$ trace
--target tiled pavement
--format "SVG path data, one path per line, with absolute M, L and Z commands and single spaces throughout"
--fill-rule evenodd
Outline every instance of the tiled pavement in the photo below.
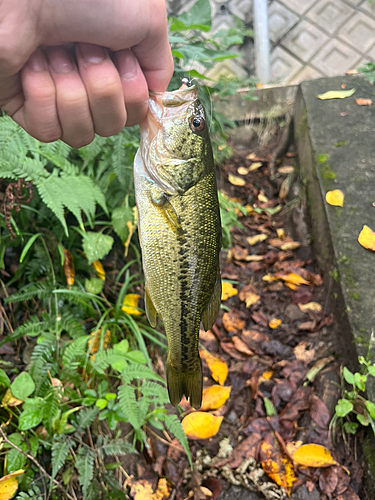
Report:
M 288 83 L 297 83 L 303 80 L 344 74 L 348 70 L 357 68 L 370 60 L 375 62 L 375 0 L 270 0 L 269 5 L 269 27 L 272 50 L 271 55 L 271 75 L 273 82 Z M 252 23 L 252 0 L 210 0 L 213 14 L 213 25 L 216 30 L 224 29 L 232 25 L 231 13 L 241 18 L 247 23 Z M 232 60 L 211 70 L 211 77 L 224 72 L 243 74 L 245 69 L 249 68 L 249 56 L 236 60 Z M 197 0 L 168 0 L 170 4 L 178 2 L 179 10 L 185 10 Z

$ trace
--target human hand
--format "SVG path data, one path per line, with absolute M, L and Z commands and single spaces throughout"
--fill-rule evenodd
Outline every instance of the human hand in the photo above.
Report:
M 32 136 L 43 142 L 49 142 L 60 139 L 75 148 L 89 144 L 96 134 L 106 137 L 119 133 L 123 127 L 140 123 L 147 113 L 148 105 L 148 90 L 165 91 L 173 72 L 173 62 L 168 40 L 165 0 L 0 0 L 0 107 Z

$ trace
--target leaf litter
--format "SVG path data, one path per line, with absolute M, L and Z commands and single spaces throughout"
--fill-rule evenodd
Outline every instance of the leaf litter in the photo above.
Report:
M 157 492 L 158 484 L 149 480 L 151 473 L 167 478 L 170 489 L 165 497 L 177 500 L 219 498 L 220 493 L 234 485 L 257 492 L 259 499 L 283 499 L 302 488 L 308 492 L 319 492 L 320 498 L 338 498 L 342 500 L 358 500 L 361 470 L 353 455 L 344 445 L 334 447 L 329 426 L 339 394 L 333 403 L 327 400 L 325 374 L 340 373 L 332 351 L 332 343 L 326 340 L 334 333 L 335 318 L 323 306 L 326 302 L 323 281 L 308 242 L 308 234 L 295 230 L 284 208 L 289 199 L 281 200 L 279 195 L 282 182 L 296 167 L 290 165 L 292 151 L 279 167 L 276 179 L 271 183 L 266 154 L 256 153 L 239 154 L 220 167 L 219 188 L 228 199 L 233 199 L 247 209 L 243 212 L 236 211 L 242 226 L 230 228 L 233 246 L 220 254 L 223 283 L 222 308 L 218 318 L 210 331 L 200 333 L 200 348 L 204 385 L 202 408 L 195 412 L 185 399 L 179 407 L 183 410 L 182 425 L 188 438 L 195 468 L 190 471 L 186 456 L 177 441 L 167 442 L 162 435 L 158 439 L 151 435 L 148 464 L 138 476 L 138 480 L 146 480 L 153 485 L 152 494 Z

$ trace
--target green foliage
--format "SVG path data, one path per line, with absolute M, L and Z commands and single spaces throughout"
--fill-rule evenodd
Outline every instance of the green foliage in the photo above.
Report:
M 358 67 L 358 71 L 364 73 L 365 75 L 369 80 L 371 84 L 375 84 L 375 65 L 373 62 L 369 62 L 365 64 L 363 64 L 365 65 L 359 68 Z
M 246 208 L 239 203 L 231 200 L 222 192 L 218 193 L 219 198 L 220 212 L 222 228 L 223 241 L 222 246 L 224 249 L 228 249 L 232 247 L 232 239 L 230 231 L 235 226 L 236 226 L 242 229 L 243 225 L 238 221 L 238 217 L 237 213 L 241 213 L 247 215 Z

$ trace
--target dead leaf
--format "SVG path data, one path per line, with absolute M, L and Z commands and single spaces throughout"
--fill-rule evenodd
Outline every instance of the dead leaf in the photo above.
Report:
M 224 352 L 226 353 L 233 358 L 239 360 L 239 361 L 243 361 L 247 358 L 246 357 L 245 355 L 237 351 L 237 350 L 234 346 L 232 340 L 228 340 L 225 339 L 221 340 L 220 345 Z
M 322 94 L 317 95 L 317 98 L 322 100 L 335 99 L 341 99 L 349 97 L 355 93 L 355 88 L 348 90 L 338 90 L 328 91 Z
M 152 484 L 147 481 L 148 480 L 140 480 L 132 483 L 130 493 L 134 500 L 151 500 L 153 497 L 153 491 Z
M 299 324 L 298 326 L 298 330 L 303 331 L 308 331 L 312 332 L 316 328 L 316 324 L 317 324 L 315 320 L 311 321 L 307 321 Z
M 208 439 L 216 435 L 221 425 L 224 416 L 217 417 L 211 414 L 200 411 L 196 411 L 189 414 L 182 420 L 181 424 L 188 439 L 196 440 L 199 439 Z
M 275 329 L 279 327 L 282 323 L 282 321 L 280 319 L 274 318 L 269 321 L 268 325 L 271 329 Z
M 333 458 L 329 450 L 323 446 L 316 444 L 305 444 L 296 450 L 292 457 L 295 462 L 301 465 L 308 467 L 328 467 L 332 465 L 339 465 Z
M 364 225 L 358 237 L 358 241 L 360 245 L 369 250 L 374 251 L 375 251 L 375 233 L 366 225 Z
M 20 400 L 14 397 L 11 392 L 11 389 L 7 389 L 7 390 L 4 395 L 1 402 L 1 406 L 5 407 L 10 406 L 18 406 L 23 403 L 23 400 Z
M 296 169 L 292 166 L 283 166 L 278 169 L 278 172 L 282 174 L 287 174 L 291 173 Z
M 261 296 L 257 295 L 256 290 L 252 285 L 247 285 L 241 289 L 240 294 L 239 292 L 239 297 L 241 301 L 245 302 L 247 308 L 248 308 L 255 304 L 259 301 L 260 297 Z
M 247 237 L 246 239 L 249 244 L 250 245 L 252 246 L 259 242 L 266 240 L 268 236 L 265 234 L 259 234 L 251 237 Z
M 246 260 L 246 259 L 248 255 L 248 251 L 244 248 L 236 245 L 230 251 L 232 255 L 232 257 L 236 260 Z
M 276 279 L 279 279 L 287 283 L 295 285 L 300 285 L 302 284 L 307 285 L 310 283 L 296 273 L 288 273 L 286 274 L 275 274 Z
M 319 303 L 313 302 L 308 302 L 310 303 L 302 304 L 298 304 L 299 309 L 303 312 L 305 313 L 309 311 L 317 312 L 321 312 L 322 311 L 322 307 Z
M 254 171 L 260 168 L 263 164 L 262 162 L 256 162 L 252 163 L 252 164 L 249 169 L 249 172 Z
M 326 201 L 329 205 L 343 207 L 344 201 L 344 195 L 342 191 L 338 189 L 330 191 L 329 190 L 326 194 Z
M 358 74 L 358 70 L 356 69 L 350 69 L 352 70 L 348 70 L 344 73 L 347 75 L 351 75 Z
M 245 167 L 242 166 L 237 169 L 238 174 L 243 175 L 247 175 L 249 171 L 249 169 Z
M 284 243 L 280 246 L 281 250 L 285 251 L 290 250 L 294 250 L 298 248 L 300 248 L 301 244 L 300 242 L 294 241 L 289 241 L 291 242 L 286 242 Z
M 233 296 L 237 295 L 238 291 L 237 289 L 233 287 L 231 283 L 225 282 L 223 280 L 222 285 L 222 290 L 221 301 L 224 301 L 228 299 Z
M 215 410 L 221 408 L 225 404 L 229 397 L 231 390 L 231 386 L 227 386 L 213 385 L 204 389 L 203 388 L 202 404 L 200 410 L 202 411 Z
M 317 424 L 317 425 L 323 429 L 328 429 L 331 418 L 330 414 L 327 407 L 323 401 L 316 395 L 312 395 L 311 400 L 311 404 L 310 413 L 312 418 Z
M 266 327 L 268 324 L 268 320 L 264 313 L 263 314 L 260 310 L 259 312 L 256 311 L 251 314 L 252 319 L 258 324 L 264 327 Z
M 126 294 L 124 298 L 122 309 L 125 313 L 135 316 L 139 316 L 143 314 L 142 311 L 138 310 L 138 304 L 140 297 L 138 294 Z
M 358 496 L 350 486 L 349 486 L 346 491 L 342 494 L 337 496 L 337 500 L 360 500 L 360 498 Z
M 224 360 L 218 357 L 214 356 L 206 350 L 200 349 L 200 355 L 203 360 L 205 360 L 211 372 L 213 380 L 217 381 L 220 385 L 224 385 L 226 379 L 228 374 L 228 369 L 227 365 Z
M 372 100 L 370 99 L 362 98 L 358 98 L 357 100 L 356 98 L 356 103 L 361 106 L 371 106 L 372 104 Z
M 243 330 L 245 326 L 245 321 L 239 318 L 238 316 L 239 315 L 234 312 L 226 312 L 223 316 L 222 321 L 223 325 L 227 332 L 232 332 L 236 333 Z
M 247 356 L 254 356 L 254 352 L 248 347 L 246 343 L 237 336 L 233 336 L 232 339 L 233 344 L 236 350 L 243 354 L 245 354 Z
M 67 284 L 70 288 L 74 283 L 75 271 L 73 257 L 70 251 L 69 251 L 65 248 L 63 248 L 64 258 L 64 272 Z
M 304 441 L 300 440 L 298 441 L 294 441 L 286 443 L 286 449 L 289 455 L 292 456 L 295 452 L 296 450 L 302 446 L 303 442 Z
M 158 482 L 158 485 L 156 490 L 152 497 L 152 500 L 166 500 L 169 498 L 171 489 L 170 485 L 168 483 L 166 478 L 160 478 Z
M 252 432 L 247 438 L 242 441 L 233 451 L 233 458 L 229 465 L 234 469 L 238 467 L 244 460 L 251 457 L 255 459 L 257 455 L 257 451 L 260 441 L 262 438 L 260 433 Z
M 103 266 L 99 260 L 95 261 L 92 264 L 96 272 L 98 278 L 102 280 L 103 281 L 105 281 L 105 272 Z
M 25 472 L 22 468 L 16 471 L 4 476 L 0 480 L 0 500 L 8 500 L 14 495 L 18 488 L 18 482 L 17 477 Z
M 297 479 L 295 475 L 293 464 L 287 455 L 282 452 L 280 445 L 274 434 L 275 433 L 270 433 L 265 436 L 260 449 L 260 457 L 262 468 L 266 473 L 275 483 L 284 488 L 284 489 L 290 496 L 290 491 L 294 483 Z
M 236 186 L 244 186 L 246 185 L 246 181 L 242 178 L 235 176 L 231 174 L 229 174 L 228 177 L 229 182 L 233 185 Z
M 311 344 L 307 341 L 303 341 L 298 344 L 298 345 L 294 347 L 293 351 L 297 359 L 304 362 L 304 363 L 308 364 L 314 360 L 315 354 L 315 350 L 311 348 Z
M 90 349 L 90 354 L 95 354 L 99 349 L 101 341 L 101 328 L 95 330 L 90 334 L 90 338 L 88 344 L 88 345 Z M 103 342 L 103 347 L 105 350 L 108 346 L 111 339 L 111 333 L 109 329 L 107 329 L 104 335 Z
M 313 366 L 308 372 L 306 375 L 307 383 L 306 381 L 304 385 L 305 385 L 309 382 L 312 382 L 320 371 L 328 364 L 335 360 L 334 356 L 328 356 L 330 357 L 323 358 L 317 361 Z
M 208 489 L 208 488 L 204 486 L 201 486 L 199 487 L 201 492 L 205 497 L 206 498 L 212 498 L 213 496 L 213 495 L 212 491 Z
M 259 262 L 265 259 L 263 255 L 256 255 L 252 254 L 254 255 L 248 255 L 245 260 L 249 262 Z
M 338 473 L 339 467 L 330 467 L 323 470 L 319 477 L 319 486 L 322 492 L 330 497 L 335 490 L 337 486 L 338 482 Z
M 258 196 L 258 200 L 263 203 L 266 203 L 270 200 L 264 195 L 265 194 L 261 192 Z

